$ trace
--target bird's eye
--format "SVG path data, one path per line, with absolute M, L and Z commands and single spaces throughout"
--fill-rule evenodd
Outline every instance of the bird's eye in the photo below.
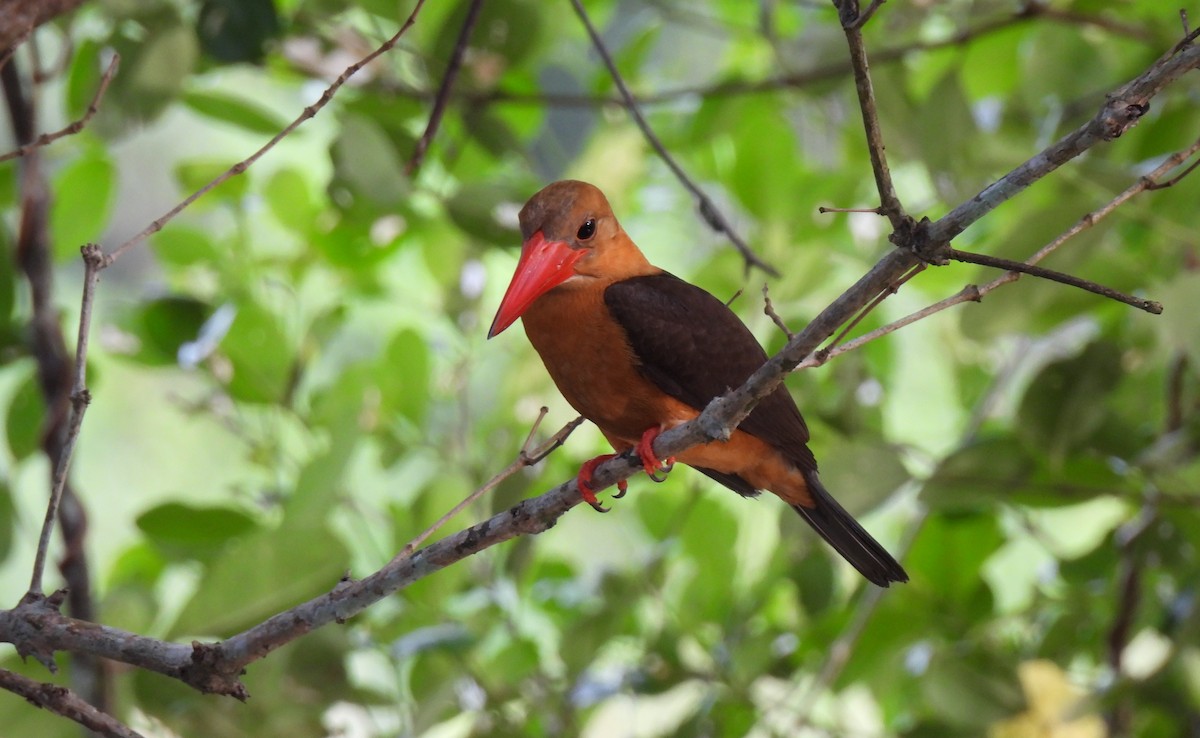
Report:
M 588 240 L 594 236 L 596 228 L 595 219 L 589 218 L 581 225 L 577 233 L 577 238 L 580 240 Z

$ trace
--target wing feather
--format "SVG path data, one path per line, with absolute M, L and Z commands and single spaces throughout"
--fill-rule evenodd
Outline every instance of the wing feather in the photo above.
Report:
M 751 332 L 725 304 L 709 293 L 664 271 L 655 275 L 634 277 L 608 285 L 603 298 L 613 318 L 625 331 L 642 373 L 663 392 L 701 411 L 712 399 L 742 385 L 748 377 L 769 359 Z M 783 384 L 760 402 L 739 427 L 775 447 L 801 470 L 816 471 L 816 462 L 806 444 L 810 435 L 800 412 Z

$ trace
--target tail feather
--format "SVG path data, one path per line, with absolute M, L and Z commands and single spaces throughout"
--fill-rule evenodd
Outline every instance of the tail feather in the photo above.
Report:
M 823 486 L 815 472 L 808 472 L 805 476 L 814 504 L 811 508 L 793 504 L 794 509 L 813 527 L 815 531 L 866 578 L 880 587 L 888 587 L 890 582 L 908 582 L 908 576 L 902 567 L 832 496 Z

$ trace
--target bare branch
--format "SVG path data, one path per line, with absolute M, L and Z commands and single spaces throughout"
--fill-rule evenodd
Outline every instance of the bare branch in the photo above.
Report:
M 43 574 L 55 519 L 66 481 L 72 455 L 81 428 L 83 417 L 90 400 L 90 395 L 86 387 L 86 360 L 90 331 L 90 325 L 96 287 L 103 264 L 103 255 L 99 246 L 90 244 L 82 248 L 85 267 L 84 284 L 76 353 L 75 374 L 71 395 L 71 409 L 69 426 L 55 465 L 51 493 L 39 540 L 29 591 L 29 595 L 41 596 L 43 589 Z
M 868 8 L 860 13 L 853 23 L 853 28 L 856 30 L 861 29 L 873 16 L 887 0 L 872 0 Z
M 142 738 L 141 734 L 137 733 L 106 713 L 98 710 L 67 688 L 50 683 L 39 682 L 5 669 L 0 669 L 0 687 L 23 697 L 31 704 L 70 719 L 91 731 L 110 738 Z
M 569 435 L 584 421 L 580 416 L 564 426 L 540 446 L 533 448 L 532 443 L 536 431 L 549 409 L 543 406 L 531 430 L 516 459 L 500 472 L 457 504 L 428 528 L 412 540 L 393 558 L 391 563 L 395 564 L 408 557 L 434 533 L 476 500 L 495 489 L 500 483 L 522 469 L 538 463 L 563 444 Z
M 934 243 L 947 243 L 984 215 L 1019 193 L 1035 182 L 1098 143 L 1112 141 L 1133 126 L 1148 109 L 1151 98 L 1185 73 L 1200 66 L 1200 46 L 1188 46 L 1157 62 L 1144 73 L 1107 96 L 1104 104 L 1093 118 L 951 211 L 928 229 L 927 238 Z
M 62 533 L 63 554 L 57 566 L 69 588 L 69 612 L 76 617 L 92 620 L 96 617 L 86 543 L 88 516 L 84 505 L 66 478 L 55 478 L 53 473 L 64 452 L 64 444 L 71 433 L 72 400 L 71 357 L 68 351 L 54 294 L 54 269 L 50 227 L 51 195 L 39 153 L 33 148 L 19 163 L 20 219 L 14 258 L 29 286 L 30 314 L 28 333 L 32 356 L 36 363 L 38 384 L 46 407 L 41 433 L 41 447 L 50 464 L 49 488 L 46 537 L 57 521 Z M 25 83 L 14 60 L 0 71 L 0 76 L 17 144 L 31 144 L 37 127 L 36 99 L 37 72 L 28 76 Z M 108 696 L 104 666 L 84 653 L 73 655 L 72 680 L 81 698 L 104 710 Z M 44 567 L 45 551 L 37 566 Z M 40 567 L 33 576 L 40 579 Z
M 1106 297 L 1154 314 L 1162 314 L 1162 305 L 1156 301 L 1131 296 L 1097 283 L 1067 274 L 1025 263 L 1002 258 L 950 249 L 948 253 L 950 258 L 954 260 L 1018 272 L 1072 286 Z
M 791 331 L 775 310 L 769 295 L 768 284 L 764 282 L 762 292 L 764 303 L 764 312 L 787 337 L 789 340 L 793 338 L 795 334 Z
M 982 286 L 967 285 L 958 293 L 844 344 L 808 358 L 796 368 L 806 368 L 823 364 L 829 359 L 846 352 L 855 350 L 867 343 L 948 308 L 966 302 L 980 302 L 986 294 L 1006 284 L 1016 281 L 1020 276 L 1019 272 L 1011 271 Z M 1176 153 L 1164 160 L 1160 165 L 1103 206 L 1083 216 L 1073 226 L 1037 251 L 1024 263 L 1034 264 L 1044 259 L 1073 237 L 1095 225 L 1137 194 L 1153 189 L 1156 181 L 1179 166 L 1200 151 L 1200 138 L 1187 148 Z
M 411 177 L 419 170 L 427 150 L 437 132 L 467 48 L 471 33 L 476 23 L 484 0 L 472 0 L 456 41 L 455 46 L 436 96 L 429 120 L 423 134 L 416 144 L 411 158 L 405 168 L 405 174 Z
M 741 254 L 747 268 L 756 267 L 773 276 L 780 276 L 777 270 L 760 259 L 739 236 L 713 202 L 691 179 L 657 137 L 642 114 L 635 99 L 627 86 L 580 0 L 571 0 L 576 12 L 587 31 L 594 47 L 607 68 L 628 110 L 647 141 L 680 182 L 697 200 L 701 216 L 714 231 L 725 234 Z
M 1145 499 L 1137 517 L 1127 522 L 1116 531 L 1115 537 L 1119 550 L 1118 586 L 1115 617 L 1107 635 L 1108 663 L 1114 680 L 1120 680 L 1124 668 L 1124 656 L 1133 628 L 1142 593 L 1142 577 L 1146 556 L 1139 550 L 1138 541 L 1158 520 L 1158 510 L 1155 497 L 1151 496 Z M 1131 707 L 1128 699 L 1119 699 L 1112 704 L 1106 715 L 1109 735 L 1115 738 L 1128 735 L 1132 718 Z
M 25 156 L 30 152 L 66 136 L 76 134 L 84 128 L 99 110 L 99 106 L 108 87 L 115 75 L 119 62 L 119 55 L 114 54 L 100 81 L 96 91 L 83 116 L 60 130 L 50 133 L 44 133 L 40 135 L 33 141 L 5 154 L 0 155 L 0 162 Z
M 112 264 L 131 248 L 162 229 L 166 224 L 195 201 L 232 177 L 243 173 L 276 145 L 306 121 L 312 118 L 329 103 L 340 88 L 357 72 L 376 58 L 393 48 L 413 24 L 426 0 L 416 0 L 416 4 L 401 28 L 390 38 L 369 54 L 345 69 L 339 77 L 325 90 L 317 101 L 304 109 L 296 119 L 250 156 L 234 165 L 179 203 L 140 232 L 120 245 L 105 258 L 105 267 Z
M 875 1 L 863 16 L 857 15 L 857 0 L 834 0 L 834 5 L 838 8 L 849 50 L 871 163 L 883 213 L 889 220 L 895 232 L 909 228 L 907 216 L 896 192 L 887 162 L 865 47 L 860 27 L 881 3 Z

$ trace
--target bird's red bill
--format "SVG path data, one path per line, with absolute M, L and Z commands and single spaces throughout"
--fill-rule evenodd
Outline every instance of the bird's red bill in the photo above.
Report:
M 547 241 L 540 229 L 525 242 L 513 277 L 502 300 L 488 334 L 488 338 L 494 337 L 512 324 L 541 295 L 573 276 L 573 265 L 583 254 L 583 249 L 573 249 L 564 241 Z

